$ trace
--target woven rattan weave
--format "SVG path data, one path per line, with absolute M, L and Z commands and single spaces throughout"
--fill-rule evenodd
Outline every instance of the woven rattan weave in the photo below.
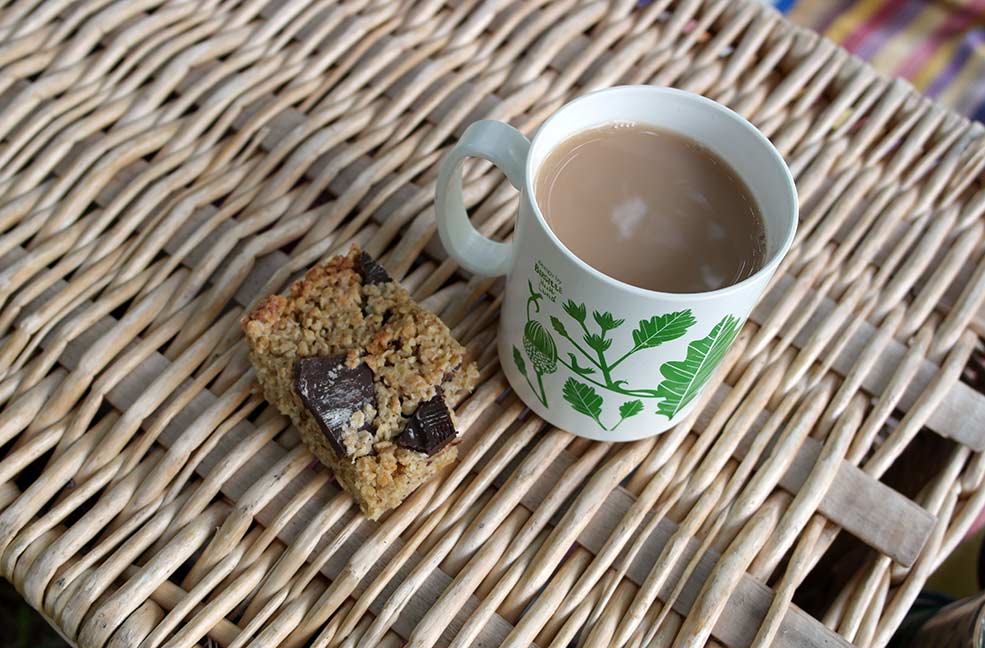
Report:
M 756 2 L 531 0 L 204 0 L 24 0 L 0 5 L 0 572 L 76 646 L 530 646 L 884 646 L 932 570 L 961 539 L 985 503 L 985 399 L 978 345 L 985 328 L 985 141 L 981 126 L 950 113 Z M 772 139 L 791 164 L 801 196 L 801 223 L 794 249 L 719 372 L 723 381 L 688 422 L 655 439 L 623 445 L 586 442 L 531 417 L 505 387 L 493 345 L 500 283 L 465 275 L 446 259 L 435 237 L 432 192 L 438 160 L 468 123 L 482 116 L 506 120 L 528 133 L 568 99 L 592 89 L 620 83 L 665 84 L 700 92 L 743 113 Z M 238 323 L 246 307 L 357 240 L 467 342 L 482 370 L 482 384 L 458 412 L 466 432 L 459 463 L 379 523 L 367 522 L 303 447 L 287 422 L 258 399 Z M 517 196 L 502 176 L 484 162 L 469 168 L 466 197 L 484 233 L 509 236 Z

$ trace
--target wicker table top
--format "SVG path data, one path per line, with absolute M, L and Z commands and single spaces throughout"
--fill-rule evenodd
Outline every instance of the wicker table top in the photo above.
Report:
M 979 375 L 965 371 L 985 329 L 985 147 L 982 128 L 935 105 L 755 2 L 531 0 L 297 1 L 23 0 L 0 6 L 0 572 L 76 646 L 108 646 L 388 646 L 748 645 L 884 646 L 931 571 L 961 538 L 985 503 L 985 403 Z M 468 277 L 446 260 L 433 232 L 432 189 L 438 160 L 468 123 L 479 117 L 501 118 L 528 132 L 567 100 L 588 90 L 620 83 L 668 84 L 703 93 L 745 114 L 775 142 L 795 172 L 803 209 L 797 243 L 721 369 L 722 383 L 686 423 L 655 439 L 623 445 L 587 442 L 546 426 L 508 394 L 493 351 L 500 283 Z M 250 304 L 353 241 L 361 243 L 468 344 L 482 369 L 482 384 L 458 412 L 467 431 L 459 463 L 378 524 L 365 520 L 302 446 L 290 425 L 257 398 L 237 321 Z M 465 197 L 484 233 L 509 235 L 516 194 L 494 169 L 478 163 L 470 168 Z

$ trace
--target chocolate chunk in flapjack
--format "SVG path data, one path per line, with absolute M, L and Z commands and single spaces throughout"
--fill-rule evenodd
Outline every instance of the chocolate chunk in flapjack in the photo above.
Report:
M 440 394 L 420 404 L 396 440 L 397 445 L 412 450 L 424 453 L 430 456 L 441 450 L 455 437 L 456 433 L 449 410 Z
M 372 257 L 364 252 L 360 252 L 356 260 L 356 270 L 363 279 L 363 283 L 371 285 L 389 283 L 392 279 L 386 270 Z
M 346 367 L 346 355 L 302 358 L 295 361 L 294 374 L 295 388 L 302 402 L 316 421 L 332 447 L 341 458 L 348 455 L 344 441 L 344 434 L 352 419 L 355 412 L 361 410 L 367 402 L 373 403 L 375 399 L 372 370 L 363 363 L 354 368 Z

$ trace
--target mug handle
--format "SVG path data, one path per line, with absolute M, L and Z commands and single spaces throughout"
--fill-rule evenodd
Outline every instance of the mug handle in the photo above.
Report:
M 524 135 L 507 124 L 493 120 L 481 120 L 470 124 L 459 141 L 443 160 L 437 182 L 435 206 L 437 227 L 442 244 L 452 258 L 469 271 L 483 276 L 497 276 L 507 274 L 512 264 L 512 243 L 497 242 L 480 234 L 470 222 L 465 209 L 462 192 L 462 167 L 466 157 L 477 157 L 489 161 L 501 170 L 515 188 L 522 190 L 526 161 L 530 143 Z

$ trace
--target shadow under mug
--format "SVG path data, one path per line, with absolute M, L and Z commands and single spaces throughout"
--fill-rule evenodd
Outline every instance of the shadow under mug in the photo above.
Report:
M 510 384 L 526 405 L 549 423 L 580 436 L 603 441 L 632 441 L 657 434 L 680 422 L 697 404 L 700 394 L 712 384 L 715 371 L 794 240 L 798 217 L 796 188 L 789 169 L 770 141 L 744 118 L 712 100 L 679 90 L 652 86 L 624 86 L 601 90 L 575 99 L 550 117 L 531 140 L 503 122 L 484 120 L 473 123 L 443 161 L 436 187 L 436 218 L 441 241 L 451 257 L 468 270 L 486 276 L 507 275 L 497 341 L 500 361 Z M 560 143 L 580 131 L 614 122 L 628 122 L 659 127 L 695 139 L 719 155 L 735 170 L 749 188 L 765 220 L 767 251 L 763 268 L 745 280 L 718 290 L 689 294 L 663 293 L 629 285 L 603 274 L 571 253 L 550 229 L 534 199 L 533 184 L 544 158 Z M 495 164 L 522 194 L 512 242 L 498 242 L 482 236 L 469 221 L 462 199 L 462 164 L 467 157 L 483 158 Z

